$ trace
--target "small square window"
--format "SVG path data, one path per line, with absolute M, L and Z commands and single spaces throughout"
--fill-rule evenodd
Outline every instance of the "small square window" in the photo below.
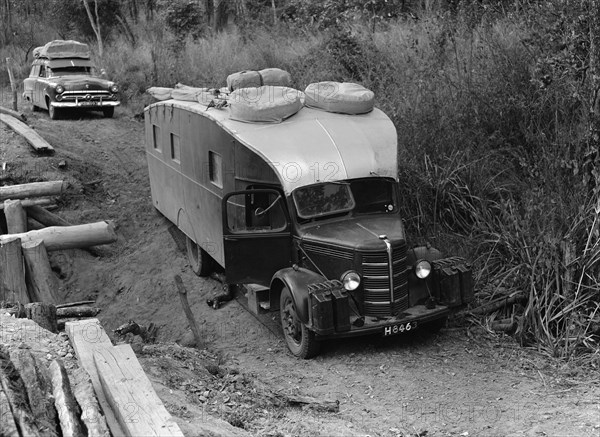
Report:
M 160 129 L 157 125 L 153 125 L 153 143 L 154 149 L 160 152 L 162 148 L 161 145 L 161 140 Z
M 176 162 L 180 164 L 180 139 L 178 135 L 172 133 L 170 134 L 171 152 L 171 159 Z
M 223 187 L 222 166 L 222 157 L 218 154 L 212 151 L 209 151 L 209 177 L 211 182 L 217 186 L 221 188 Z

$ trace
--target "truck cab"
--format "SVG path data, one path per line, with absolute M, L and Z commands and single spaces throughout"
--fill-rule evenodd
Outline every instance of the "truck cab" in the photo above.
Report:
M 279 124 L 246 123 L 229 118 L 226 110 L 209 109 L 196 102 L 166 100 L 146 107 L 147 152 L 154 205 L 187 235 L 190 262 L 195 272 L 202 275 L 210 273 L 211 266 L 220 265 L 229 284 L 255 284 L 249 293 L 257 302 L 256 311 L 278 311 L 287 346 L 296 357 L 309 358 L 318 354 L 321 340 L 370 334 L 395 335 L 444 321 L 451 311 L 468 303 L 473 298 L 473 283 L 469 264 L 460 257 L 445 257 L 431 246 L 409 247 L 399 207 L 397 134 L 393 122 L 377 108 L 366 114 L 352 115 L 334 113 L 306 107 Z

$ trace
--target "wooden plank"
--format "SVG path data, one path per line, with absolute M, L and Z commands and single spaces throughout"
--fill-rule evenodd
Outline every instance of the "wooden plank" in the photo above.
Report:
M 183 309 L 195 339 L 196 345 L 197 348 L 201 348 L 204 343 L 202 340 L 199 329 L 192 311 L 189 305 L 187 298 L 187 291 L 180 276 L 178 275 L 174 275 L 174 278 L 179 294 Z
M 9 115 L 20 120 L 20 121 L 25 122 L 27 121 L 27 117 L 24 114 L 11 109 L 0 106 L 0 113 L 5 113 L 3 114 Z
M 53 181 L 37 182 L 22 184 L 3 186 L 0 187 L 0 200 L 3 201 L 7 199 L 22 199 L 38 197 L 43 197 L 60 195 L 66 187 L 66 183 L 61 180 Z
M 0 121 L 6 124 L 14 131 L 26 139 L 31 146 L 38 152 L 54 152 L 54 148 L 35 131 L 24 123 L 13 116 L 2 113 L 0 113 Z
M 11 349 L 10 354 L 11 360 L 18 371 L 23 381 L 26 390 L 33 416 L 40 429 L 46 437 L 58 437 L 60 434 L 57 428 L 57 414 L 54 406 L 51 382 L 44 363 L 39 362 L 28 349 Z
M 11 200 L 13 199 L 8 199 L 3 202 L 4 206 L 4 212 L 7 224 L 7 233 L 11 234 L 22 233 L 27 232 L 27 216 L 25 210 L 22 205 L 21 201 L 19 199 Z
M 15 238 L 20 238 L 22 243 L 29 242 L 35 240 L 43 240 L 47 251 L 81 248 L 115 242 L 118 239 L 114 229 L 114 224 L 109 221 L 103 221 L 101 222 L 69 226 L 54 226 L 36 230 L 29 231 L 25 233 L 0 235 L 0 245 L 6 241 Z
M 111 348 L 99 349 L 94 352 L 94 359 L 103 389 L 110 404 L 127 436 L 183 436 L 182 432 L 158 397 L 129 344 L 124 344 Z
M 89 374 L 96 395 L 105 417 L 107 423 L 113 436 L 120 436 L 124 435 L 120 425 L 104 393 L 94 361 L 94 352 L 98 350 L 111 349 L 113 348 L 111 341 L 102 327 L 98 319 L 88 319 L 88 320 L 69 322 L 65 323 L 65 330 L 70 340 L 80 364 Z
M 107 424 L 104 415 L 102 415 L 93 387 L 92 383 L 88 374 L 84 369 L 79 368 L 72 371 L 70 378 L 71 386 L 75 397 L 82 411 L 81 418 L 87 429 L 87 437 L 110 437 Z
M 0 346 L 0 384 L 10 406 L 10 410 L 19 429 L 23 436 L 32 437 L 39 437 L 43 435 L 40 430 L 31 410 L 24 384 L 18 372 L 10 359 L 8 348 L 4 346 Z M 2 411 L 2 415 L 8 413 L 8 411 Z M 0 430 L 0 435 L 2 434 L 2 430 Z
M 28 208 L 32 206 L 45 206 L 52 205 L 56 201 L 50 198 L 37 198 L 35 199 L 22 199 L 21 201 L 21 205 L 26 208 Z M 0 210 L 4 210 L 4 203 L 0 203 Z
M 63 437 L 80 437 L 84 435 L 84 427 L 77 411 L 77 402 L 73 394 L 65 367 L 60 361 L 54 360 L 49 366 L 55 403 L 55 407 L 59 417 L 59 421 Z
M 60 301 L 59 286 L 58 278 L 52 270 L 50 264 L 46 249 L 42 240 L 23 243 L 22 250 L 25 267 L 25 277 L 28 290 L 33 302 L 40 302 L 56 304 Z
M 21 437 L 19 432 L 13 416 L 10 411 L 10 403 L 1 386 L 0 387 L 0 430 L 2 430 L 2 437 Z
M 28 217 L 32 218 L 42 224 L 46 226 L 72 226 L 72 223 L 69 222 L 57 215 L 48 211 L 44 207 L 34 205 L 34 206 L 27 207 L 27 213 Z
M 12 302 L 19 302 L 23 304 L 29 303 L 30 301 L 27 291 L 25 277 L 25 272 L 22 255 L 21 241 L 17 239 L 0 240 L 0 300 Z

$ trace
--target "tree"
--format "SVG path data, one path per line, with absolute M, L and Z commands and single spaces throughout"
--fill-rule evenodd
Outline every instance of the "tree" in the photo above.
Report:
M 589 54 L 589 84 L 590 88 L 589 92 L 590 98 L 590 140 L 597 150 L 600 146 L 600 53 L 600 0 L 588 0 L 590 9 L 589 24 L 589 37 L 590 41 Z
M 101 30 L 100 19 L 100 15 L 98 11 L 98 0 L 94 0 L 94 13 L 93 15 L 89 5 L 88 0 L 82 0 L 92 28 L 98 42 L 98 48 L 99 56 L 102 57 L 103 55 L 103 44 Z

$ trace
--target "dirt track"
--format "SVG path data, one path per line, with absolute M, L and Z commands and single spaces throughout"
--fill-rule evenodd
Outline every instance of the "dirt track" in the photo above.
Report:
M 144 150 L 143 124 L 118 110 L 114 119 L 104 119 L 95 114 L 76 115 L 60 121 L 50 121 L 47 114 L 26 112 L 30 124 L 57 149 L 52 157 L 36 157 L 25 143 L 4 126 L 0 128 L 0 162 L 6 162 L 10 183 L 65 178 L 72 186 L 59 202 L 58 214 L 75 224 L 110 219 L 116 221 L 119 243 L 103 249 L 99 259 L 81 251 L 66 251 L 54 254 L 52 261 L 62 280 L 62 293 L 67 301 L 94 298 L 103 310 L 99 317 L 108 331 L 132 319 L 143 325 L 152 322 L 160 326 L 160 342 L 180 340 L 187 328 L 172 276 L 180 273 L 189 292 L 190 303 L 213 352 L 224 367 L 236 369 L 250 378 L 257 378 L 274 389 L 340 400 L 340 412 L 336 414 L 291 408 L 280 410 L 244 406 L 245 397 L 224 407 L 217 402 L 216 387 L 204 385 L 211 394 L 202 398 L 204 391 L 189 393 L 190 382 L 174 381 L 172 376 L 180 369 L 164 370 L 159 356 L 149 354 L 141 360 L 171 412 L 178 417 L 189 435 L 197 435 L 201 422 L 210 422 L 204 412 L 230 420 L 234 417 L 253 435 L 360 435 L 397 436 L 401 435 L 524 436 L 600 436 L 600 380 L 598 373 L 560 367 L 544 356 L 520 348 L 509 338 L 501 339 L 461 327 L 429 335 L 417 332 L 408 336 L 385 339 L 374 337 L 326 343 L 322 355 L 311 361 L 300 361 L 288 354 L 282 339 L 260 323 L 235 300 L 214 311 L 204 302 L 222 287 L 217 281 L 195 277 L 169 231 L 170 223 L 152 209 Z M 186 377 L 194 379 L 193 367 Z M 237 399 L 234 391 L 228 397 Z M 246 415 L 236 410 L 245 408 Z

